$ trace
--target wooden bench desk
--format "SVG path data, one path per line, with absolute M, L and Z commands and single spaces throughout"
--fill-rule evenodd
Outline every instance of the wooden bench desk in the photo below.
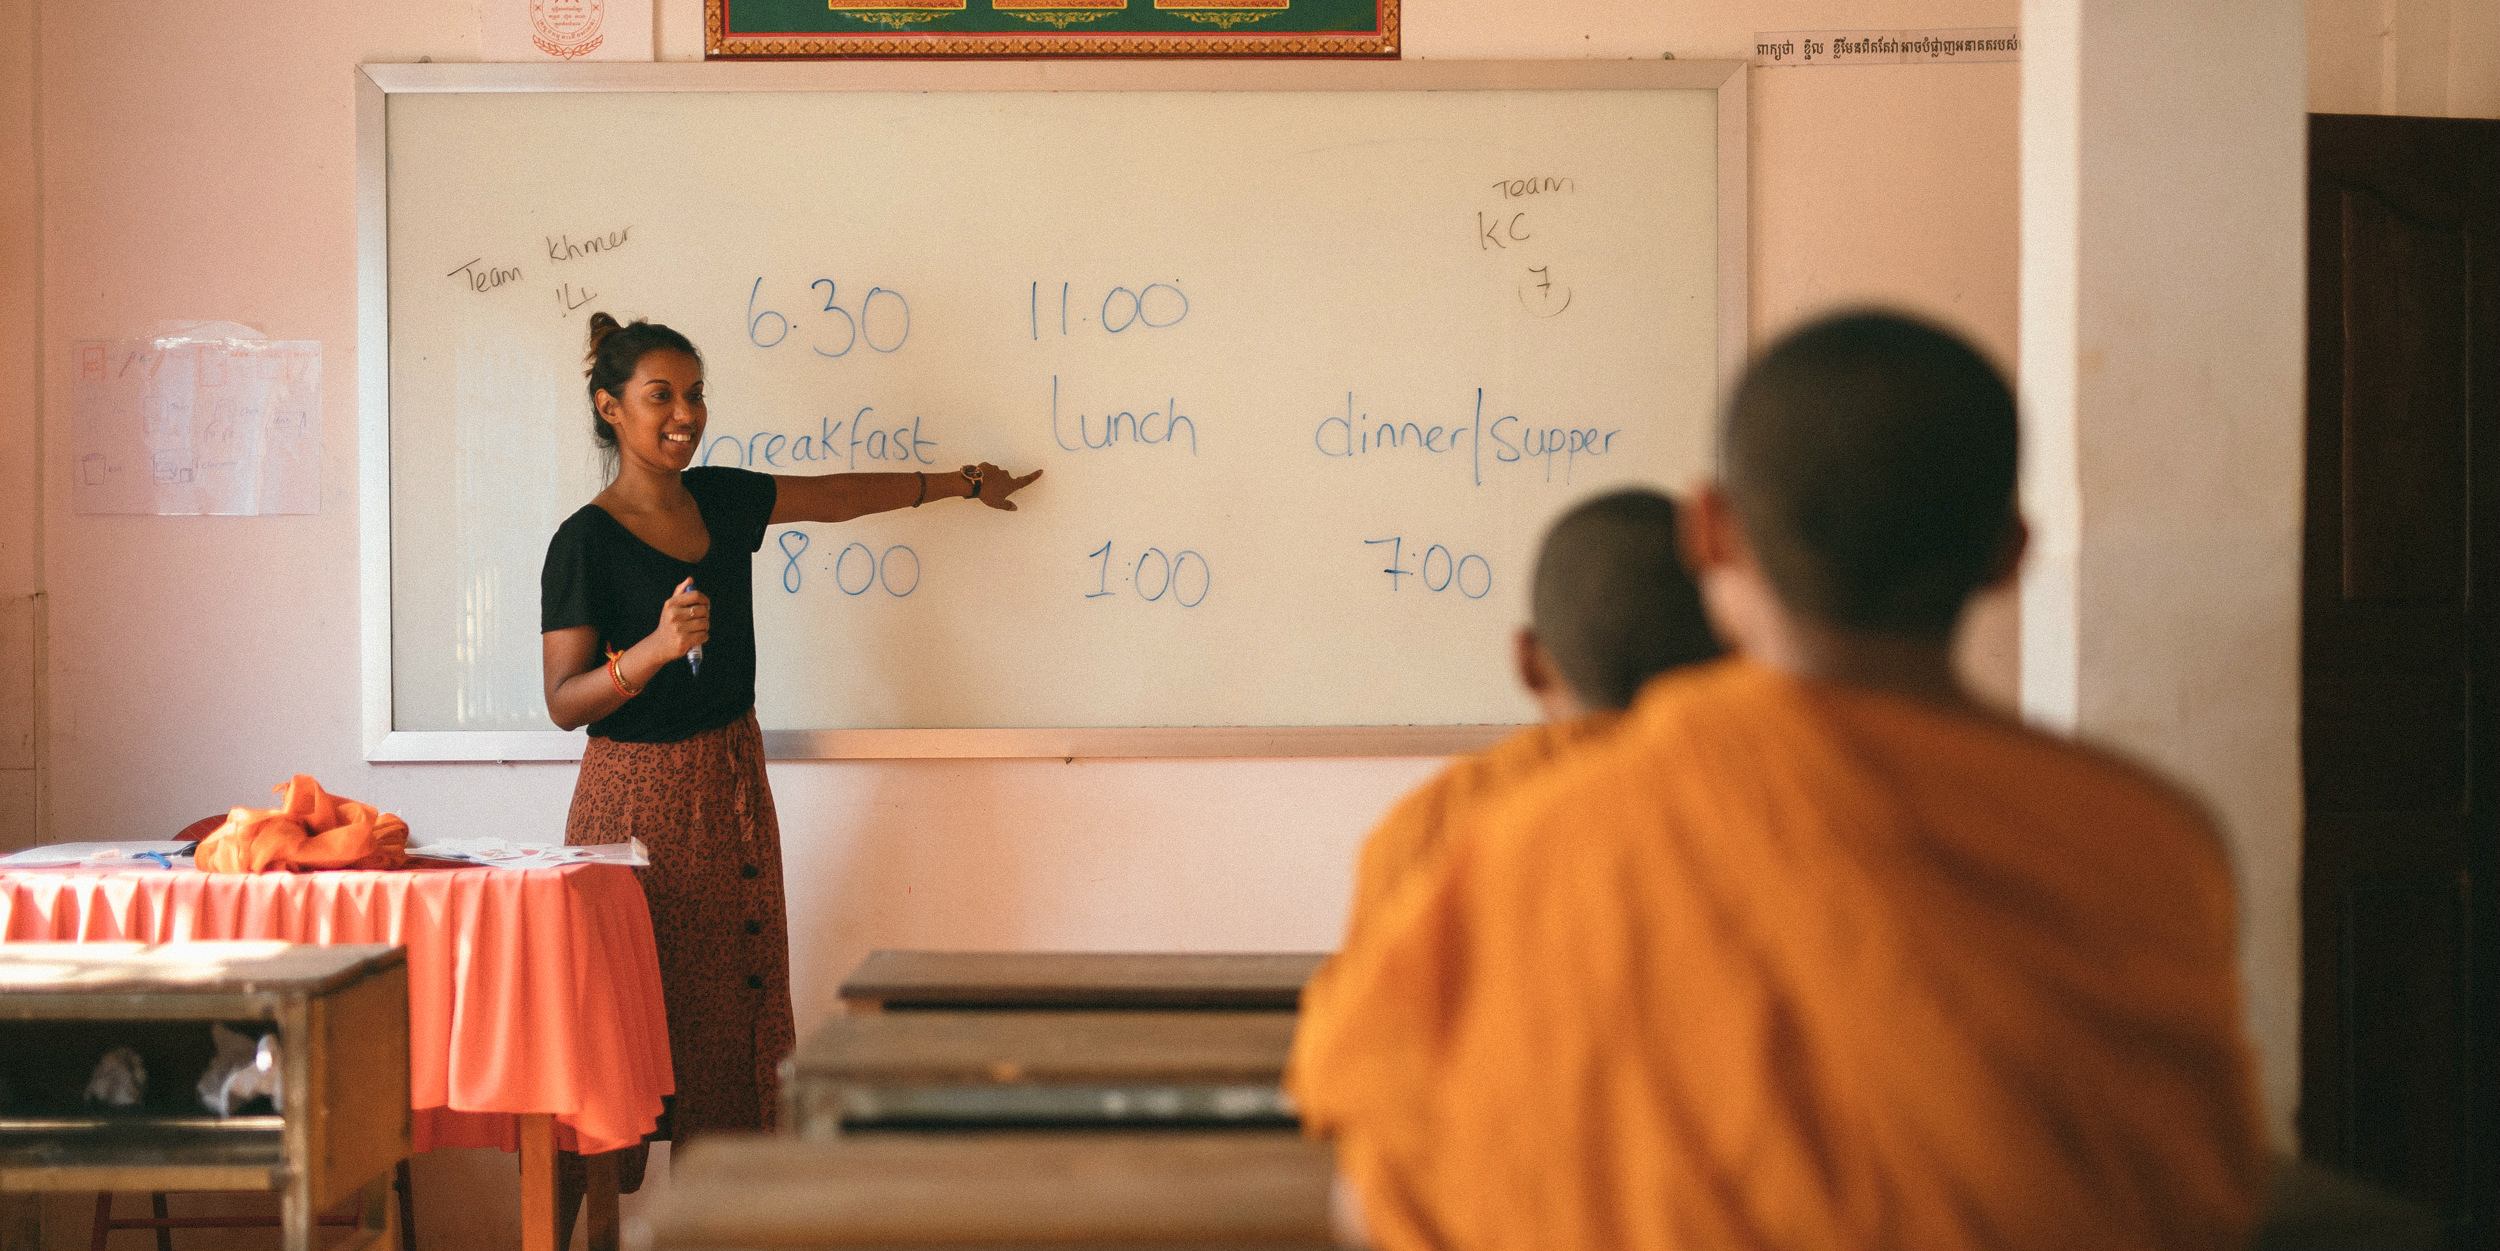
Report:
M 839 992 L 849 1012 L 920 1009 L 1075 1010 L 1294 1010 L 1302 988 L 1326 955 L 1322 953 L 952 952 L 887 950 L 870 953 L 844 982 Z
M 1198 1133 L 865 1134 L 831 1142 L 803 1141 L 786 1136 L 723 1136 L 698 1139 L 680 1156 L 669 1188 L 648 1217 L 649 1246 L 666 1251 L 784 1248 L 1157 1248 L 1161 1251 L 1256 1247 L 1266 1251 L 1323 1251 L 1330 1246 L 1331 1152 L 1285 1131 Z
M 783 1067 L 784 1124 L 807 1138 L 829 1138 L 846 1128 L 964 1128 L 984 1126 L 1120 1126 L 1291 1127 L 1296 1121 L 1280 1086 L 1296 1023 L 1291 1012 L 920 1012 L 875 1012 L 829 1019 Z
M 383 1239 L 388 1182 L 410 1147 L 408 982 L 405 952 L 386 946 L 309 946 L 247 941 L 144 946 L 134 943 L 0 944 L 0 1086 L 14 1092 L 0 1111 L 0 1192 L 256 1190 L 279 1192 L 284 1248 L 312 1251 L 316 1214 L 352 1196 L 359 1199 L 357 1233 L 332 1251 L 347 1251 Z M 284 1107 L 278 1114 L 218 1117 L 201 1108 L 194 1086 L 204 1068 L 212 1021 L 269 1021 L 278 1034 Z M 110 1044 L 137 1049 L 148 1069 L 144 1100 L 131 1108 L 83 1107 L 87 1072 Z

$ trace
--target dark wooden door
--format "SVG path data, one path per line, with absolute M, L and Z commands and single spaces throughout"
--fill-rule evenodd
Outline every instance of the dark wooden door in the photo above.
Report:
M 2500 122 L 2361 116 L 2311 118 L 2306 523 L 2302 669 L 2305 804 L 2301 1138 L 2305 1155 L 2365 1176 L 2441 1214 L 2456 1246 L 2500 1247 L 2499 1051 L 2500 913 L 2494 911 L 2500 802 Z

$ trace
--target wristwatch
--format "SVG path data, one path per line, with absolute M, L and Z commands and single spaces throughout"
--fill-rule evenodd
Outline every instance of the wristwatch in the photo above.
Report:
M 983 480 L 983 475 L 980 467 L 975 464 L 966 464 L 959 470 L 963 477 L 971 483 L 972 489 L 968 498 L 977 499 L 981 496 Z

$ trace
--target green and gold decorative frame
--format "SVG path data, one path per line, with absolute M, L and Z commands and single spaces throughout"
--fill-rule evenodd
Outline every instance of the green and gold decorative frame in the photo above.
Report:
M 705 0 L 706 59 L 1170 57 L 1397 58 L 1399 0 Z

